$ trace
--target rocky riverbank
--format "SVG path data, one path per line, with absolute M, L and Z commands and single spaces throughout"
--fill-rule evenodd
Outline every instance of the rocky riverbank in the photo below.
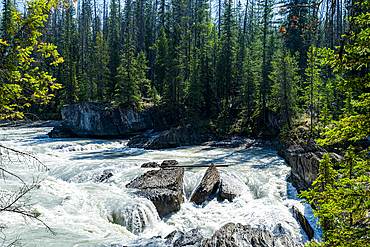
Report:
M 159 216 L 163 218 L 168 215 L 180 210 L 183 200 L 183 181 L 185 170 L 181 167 L 176 167 L 179 163 L 174 160 L 165 160 L 161 165 L 159 170 L 153 170 L 149 171 L 129 182 L 126 186 L 128 188 L 138 189 L 137 196 L 144 197 L 152 201 L 156 208 Z M 299 246 L 294 244 L 288 236 L 275 239 L 285 232 L 283 228 L 274 233 L 276 236 L 267 231 L 256 231 L 247 226 L 237 225 L 230 223 L 222 228 L 210 239 L 205 239 L 195 230 L 190 232 L 189 241 L 185 241 L 186 245 L 181 245 L 175 244 L 177 240 L 172 239 L 179 234 L 178 239 L 185 237 L 187 233 L 173 233 L 171 240 L 172 246 L 185 246 L 190 243 L 196 246 L 234 246 L 233 244 L 240 242 L 237 246 L 280 246 L 275 244 L 280 241 L 281 246 Z M 219 171 L 215 165 L 211 164 L 205 172 L 202 178 L 198 183 L 197 187 L 193 189 L 193 192 L 190 198 L 190 202 L 201 205 L 210 198 L 216 197 L 220 200 L 227 200 L 231 202 L 237 197 L 243 194 L 244 190 L 249 191 L 248 187 L 236 177 L 230 174 L 226 171 Z M 291 212 L 304 230 L 311 241 L 315 233 L 305 217 L 297 208 L 293 206 Z M 256 239 L 255 234 L 260 238 L 257 242 L 267 238 L 272 242 L 265 245 L 248 245 Z M 152 162 L 141 165 L 144 168 L 157 167 L 157 163 Z M 241 241 L 235 242 L 235 238 L 240 238 Z M 170 241 L 166 236 L 166 243 Z M 222 229 L 227 228 L 227 233 Z M 235 231 L 233 234 L 229 233 Z
M 115 108 L 110 104 L 102 104 L 87 102 L 79 104 L 64 106 L 61 111 L 63 119 L 48 135 L 53 138 L 71 137 L 108 138 L 131 138 L 127 145 L 132 148 L 159 149 L 172 148 L 191 145 L 206 145 L 216 147 L 261 148 L 265 148 L 277 150 L 279 155 L 285 159 L 288 164 L 292 167 L 291 177 L 291 181 L 298 190 L 304 190 L 310 188 L 312 183 L 318 177 L 319 163 L 326 151 L 315 143 L 312 139 L 306 138 L 301 138 L 291 142 L 283 142 L 276 140 L 268 140 L 260 139 L 201 132 L 189 127 L 185 127 L 166 129 L 167 125 L 166 120 L 153 113 L 151 108 L 147 109 L 142 112 L 138 112 L 133 109 L 127 108 Z M 333 153 L 329 153 L 333 162 L 337 162 L 342 158 L 339 154 Z M 300 136 L 305 132 L 302 128 Z
M 197 229 L 193 229 L 187 232 L 175 231 L 163 238 L 159 236 L 151 238 L 147 241 L 146 246 L 168 246 L 181 247 L 185 246 L 192 247 L 303 247 L 303 244 L 297 243 L 287 235 L 282 233 L 277 236 L 266 230 L 255 230 L 249 225 L 245 225 L 232 223 L 228 223 L 215 232 L 215 234 L 210 238 L 204 238 Z M 117 244 L 113 247 L 124 247 L 123 245 Z

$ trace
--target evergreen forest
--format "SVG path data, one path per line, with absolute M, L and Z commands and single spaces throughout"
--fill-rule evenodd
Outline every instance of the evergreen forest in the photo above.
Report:
M 304 0 L 300 1 L 249 0 L 245 2 L 196 0 L 169 1 L 161 0 L 110 0 L 78 0 L 51 10 L 40 31 L 43 35 L 38 38 L 45 44 L 53 44 L 64 62 L 54 67 L 45 57 L 33 55 L 43 71 L 47 71 L 61 87 L 56 89 L 50 103 L 42 106 L 35 104 L 23 110 L 28 118 L 59 119 L 62 105 L 86 101 L 97 102 L 113 102 L 118 106 L 134 107 L 139 110 L 154 104 L 173 126 L 183 125 L 202 126 L 224 133 L 241 133 L 247 135 L 271 134 L 263 127 L 269 114 L 275 115 L 281 128 L 291 129 L 297 119 L 312 123 L 311 135 L 316 135 L 333 120 L 338 120 L 344 114 L 352 111 L 351 101 L 361 92 L 336 90 L 334 84 L 350 74 L 333 71 L 330 65 L 320 62 L 321 53 L 316 49 L 325 47 L 333 49 L 343 43 L 342 36 L 350 27 L 349 18 L 358 13 L 351 2 L 343 1 L 324 3 Z M 4 0 L 1 21 L 1 33 L 3 41 L 9 41 L 8 36 L 18 28 L 11 16 L 12 9 L 26 9 L 13 0 Z M 355 73 L 366 73 L 364 69 Z
M 23 6 L 15 0 L 2 0 L 0 31 L 0 119 L 61 119 L 60 110 L 63 105 L 87 101 L 113 104 L 118 107 L 132 107 L 139 111 L 152 107 L 174 127 L 187 125 L 213 132 L 239 135 L 288 138 L 297 126 L 305 126 L 309 137 L 315 139 L 325 148 L 341 148 L 346 152 L 342 162 L 334 166 L 326 156 L 320 164 L 320 176 L 311 189 L 300 194 L 314 207 L 324 233 L 323 243 L 310 243 L 316 246 L 370 246 L 370 178 L 369 149 L 362 148 L 358 141 L 370 136 L 370 0 L 247 0 L 243 2 L 228 0 L 77 0 L 70 1 L 52 0 L 34 0 Z M 277 126 L 278 133 L 271 128 L 271 122 Z

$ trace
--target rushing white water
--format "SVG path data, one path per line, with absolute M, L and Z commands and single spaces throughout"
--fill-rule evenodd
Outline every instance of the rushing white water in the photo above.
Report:
M 0 213 L 0 224 L 5 224 L 7 228 L 4 232 L 8 240 L 20 237 L 26 246 L 113 246 L 117 244 L 136 246 L 148 244 L 153 236 L 165 236 L 174 230 L 186 231 L 196 228 L 204 237 L 211 237 L 214 232 L 228 222 L 248 224 L 257 229 L 268 229 L 276 235 L 287 233 L 298 241 L 307 242 L 307 237 L 292 214 L 292 205 L 300 209 L 310 221 L 312 228 L 316 224 L 310 206 L 302 203 L 295 197 L 296 191 L 286 179 L 291 170 L 275 151 L 263 149 L 215 148 L 204 146 L 183 147 L 174 149 L 154 150 L 132 149 L 126 146 L 127 140 L 55 139 L 49 139 L 46 134 L 52 128 L 0 128 L 0 143 L 4 146 L 33 154 L 49 168 L 48 172 L 38 170 L 31 165 L 23 165 L 19 162 L 10 163 L 2 149 L 2 163 L 13 172 L 30 181 L 38 175 L 44 179 L 39 187 L 31 192 L 31 201 L 42 219 L 55 231 L 56 235 L 51 235 L 40 222 L 26 220 L 14 213 Z M 221 201 L 216 198 L 207 201 L 199 206 L 188 201 L 192 192 L 204 174 L 206 168 L 190 168 L 185 170 L 184 183 L 185 201 L 181 206 L 181 210 L 160 220 L 153 204 L 149 200 L 135 196 L 134 190 L 124 187 L 128 182 L 147 171 L 139 166 L 144 163 L 154 161 L 159 163 L 167 159 L 175 159 L 182 165 L 211 164 L 229 164 L 229 167 L 218 168 L 224 173 L 236 177 L 245 184 L 240 196 L 231 202 L 227 200 Z M 16 179 L 8 180 L 0 179 L 0 185 L 3 192 L 18 188 L 21 184 Z M 103 182 L 95 181 L 103 174 L 112 173 L 113 175 Z M 315 229 L 315 238 L 320 240 L 320 231 Z

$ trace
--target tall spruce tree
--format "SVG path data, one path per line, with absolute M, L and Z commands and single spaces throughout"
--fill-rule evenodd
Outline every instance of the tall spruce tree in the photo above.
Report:
M 282 125 L 286 125 L 288 129 L 292 129 L 293 123 L 293 119 L 296 115 L 297 111 L 296 106 L 297 102 L 297 81 L 299 81 L 298 73 L 299 69 L 296 56 L 292 56 L 287 48 L 282 48 L 284 49 L 278 51 L 273 62 L 273 71 L 270 76 L 271 79 L 274 83 L 273 87 L 272 98 L 274 99 L 273 104 L 276 112 L 278 112 L 282 119 Z
M 62 88 L 60 94 L 62 104 L 72 104 L 78 102 L 79 86 L 77 79 L 77 64 L 79 59 L 78 42 L 78 33 L 76 21 L 74 17 L 75 13 L 74 7 L 72 6 L 63 12 L 62 19 L 63 22 L 62 27 L 62 39 L 60 48 L 60 52 L 64 59 L 64 63 L 58 68 L 60 71 L 58 74 L 58 79 L 62 82 Z
M 222 32 L 220 40 L 219 50 L 219 54 L 217 66 L 217 75 L 216 88 L 217 96 L 220 101 L 225 100 L 230 103 L 233 97 L 236 96 L 237 88 L 237 77 L 236 54 L 236 23 L 234 13 L 233 4 L 232 0 L 227 0 L 229 1 L 225 1 L 223 14 L 221 22 Z
M 131 38 L 130 23 L 129 21 L 126 26 L 124 52 L 121 59 L 121 63 L 117 70 L 117 83 L 115 89 L 115 97 L 116 101 L 120 106 L 129 107 L 133 107 L 138 110 L 142 110 L 141 96 L 140 92 L 139 83 L 143 78 L 139 77 L 143 75 L 139 69 L 145 69 L 139 67 L 137 60 L 135 56 L 135 48 Z M 145 71 L 144 74 L 145 77 Z
M 117 82 L 117 69 L 120 63 L 120 53 L 119 46 L 120 48 L 119 37 L 120 39 L 119 32 L 119 14 L 120 10 L 118 6 L 117 0 L 112 0 L 110 5 L 109 24 L 109 31 L 108 38 L 110 51 L 109 49 L 109 60 L 110 78 L 107 92 L 109 97 L 113 98 Z
M 306 77 L 306 81 L 304 89 L 303 98 L 305 102 L 306 107 L 308 108 L 311 121 L 310 128 L 310 133 L 311 137 L 315 138 L 314 127 L 314 123 L 317 119 L 320 114 L 319 106 L 321 105 L 322 93 L 323 89 L 321 81 L 319 76 L 321 71 L 320 67 L 320 63 L 319 59 L 317 55 L 317 49 L 313 46 L 311 46 L 307 55 L 308 59 L 307 60 Z

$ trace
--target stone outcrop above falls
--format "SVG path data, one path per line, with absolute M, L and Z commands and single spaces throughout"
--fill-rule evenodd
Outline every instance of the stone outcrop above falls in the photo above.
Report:
M 158 125 L 163 125 L 162 121 L 153 117 L 150 110 L 146 110 L 139 112 L 131 108 L 121 108 L 113 107 L 112 104 L 105 104 L 89 102 L 82 102 L 84 103 L 63 106 L 61 110 L 62 118 L 63 120 L 60 126 L 55 127 L 49 134 L 50 137 L 58 138 L 63 137 L 81 137 L 104 138 L 113 138 L 131 136 L 152 128 Z
M 317 179 L 319 170 L 319 164 L 323 156 L 326 151 L 321 147 L 317 145 L 314 140 L 310 139 L 306 142 L 302 141 L 297 144 L 287 145 L 282 145 L 278 149 L 278 154 L 285 159 L 285 160 L 291 167 L 291 181 L 294 186 L 299 190 L 305 190 L 311 187 L 313 182 Z M 329 157 L 331 158 L 333 163 L 338 162 L 342 157 L 335 153 L 329 153 Z
M 139 189 L 138 195 L 147 198 L 152 201 L 156 208 L 159 216 L 162 218 L 169 214 L 180 210 L 180 205 L 182 201 L 182 190 L 183 184 L 184 168 L 167 168 L 165 169 L 155 170 L 149 171 L 142 175 L 143 176 L 138 177 L 125 186 L 128 188 L 132 188 Z

